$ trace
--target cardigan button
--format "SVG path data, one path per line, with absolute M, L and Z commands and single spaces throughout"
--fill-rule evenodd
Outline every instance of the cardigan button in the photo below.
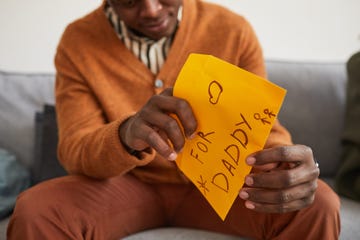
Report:
M 162 80 L 160 79 L 156 79 L 155 82 L 155 87 L 158 88 L 163 88 L 164 84 Z

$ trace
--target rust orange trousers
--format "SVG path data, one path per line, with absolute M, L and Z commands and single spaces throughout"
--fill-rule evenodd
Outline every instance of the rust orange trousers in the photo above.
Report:
M 319 240 L 328 240 L 337 239 L 340 231 L 340 223 L 339 210 L 340 206 L 339 197 L 320 179 L 314 203 L 309 207 L 299 211 L 282 214 L 269 214 L 259 213 L 245 208 L 243 200 L 237 198 L 226 219 L 222 221 L 200 193 L 193 185 L 155 184 L 147 184 L 142 182 L 130 175 L 100 181 L 79 176 L 68 176 L 47 181 L 37 185 L 22 193 L 18 198 L 15 209 L 10 221 L 7 234 L 8 240 L 15 240 L 70 239 L 74 240 L 87 239 L 119 239 L 130 234 L 148 229 L 166 226 L 188 227 L 214 231 L 247 237 L 253 239 L 265 239 L 304 240 L 308 239 Z

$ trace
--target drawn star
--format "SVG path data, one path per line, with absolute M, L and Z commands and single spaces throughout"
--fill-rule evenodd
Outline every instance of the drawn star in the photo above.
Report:
M 197 181 L 198 184 L 199 182 L 199 188 L 202 189 L 203 189 L 203 194 L 206 195 L 206 192 L 209 192 L 209 190 L 206 186 L 207 181 L 204 181 L 202 175 L 200 175 L 200 181 Z

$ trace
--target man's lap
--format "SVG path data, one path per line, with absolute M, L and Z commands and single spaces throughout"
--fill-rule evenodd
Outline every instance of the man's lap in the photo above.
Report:
M 198 190 L 191 184 L 153 184 L 143 183 L 131 175 L 126 175 L 104 180 L 97 180 L 81 176 L 68 176 L 47 181 L 37 185 L 20 195 L 14 215 L 21 214 L 29 216 L 40 214 L 49 215 L 49 219 L 54 218 L 53 212 L 61 213 L 63 220 L 69 223 L 62 228 L 75 228 L 77 222 L 85 222 L 82 227 L 91 228 L 100 235 L 105 234 L 109 239 L 121 237 L 143 230 L 164 226 L 172 226 L 198 228 L 255 238 L 263 238 L 268 231 L 266 227 L 270 229 L 277 224 L 279 229 L 290 220 L 295 217 L 297 213 L 291 213 L 279 215 L 274 219 L 274 215 L 259 213 L 245 208 L 243 200 L 238 197 L 224 222 L 220 219 Z M 317 195 L 330 191 L 321 181 Z M 76 229 L 71 229 L 70 232 L 76 232 Z M 50 210 L 55 208 L 56 211 Z

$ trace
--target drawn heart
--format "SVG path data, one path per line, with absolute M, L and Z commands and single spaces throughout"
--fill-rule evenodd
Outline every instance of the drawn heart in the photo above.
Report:
M 220 96 L 223 91 L 223 90 L 222 86 L 215 80 L 210 83 L 208 88 L 209 100 L 210 103 L 215 105 L 216 104 L 217 104 L 220 98 Z

